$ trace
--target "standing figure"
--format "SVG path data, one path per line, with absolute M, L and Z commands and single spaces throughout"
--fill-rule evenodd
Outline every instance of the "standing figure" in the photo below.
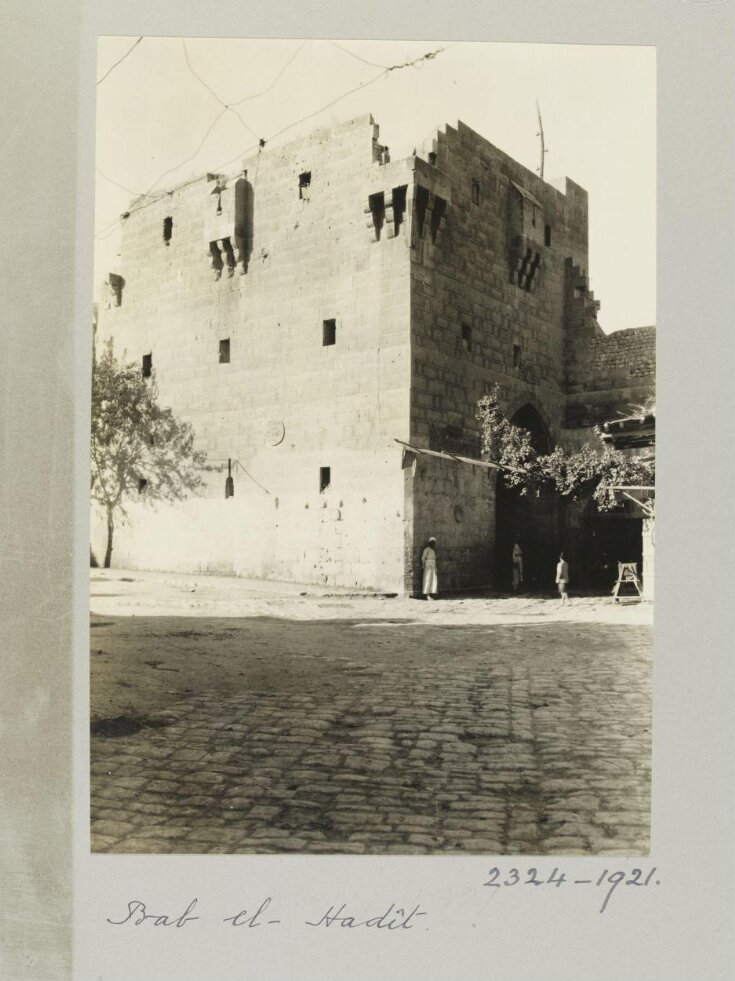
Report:
M 422 591 L 427 600 L 431 600 L 435 598 L 438 592 L 437 563 L 437 558 L 435 549 L 436 539 L 431 537 L 428 544 L 424 549 L 421 558 L 423 573 Z
M 520 545 L 516 543 L 513 548 L 512 559 L 512 586 L 514 593 L 523 582 L 523 553 Z
M 559 559 L 556 569 L 556 581 L 562 605 L 565 605 L 568 601 L 568 595 L 567 590 L 569 579 L 569 568 L 564 552 L 560 552 Z

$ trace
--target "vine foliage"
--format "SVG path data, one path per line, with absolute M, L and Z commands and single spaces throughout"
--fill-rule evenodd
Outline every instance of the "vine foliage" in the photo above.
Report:
M 543 489 L 554 489 L 563 497 L 574 499 L 590 495 L 600 510 L 611 510 L 619 504 L 614 488 L 618 486 L 654 485 L 655 467 L 653 454 L 630 455 L 604 444 L 598 429 L 594 429 L 594 441 L 586 444 L 576 451 L 568 452 L 558 447 L 548 453 L 539 453 L 533 448 L 531 432 L 510 422 L 501 408 L 499 385 L 478 401 L 476 416 L 481 425 L 482 448 L 488 459 L 502 467 L 505 483 L 525 495 Z

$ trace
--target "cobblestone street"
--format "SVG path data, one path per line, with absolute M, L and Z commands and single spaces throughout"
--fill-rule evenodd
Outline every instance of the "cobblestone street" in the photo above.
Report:
M 557 600 L 525 597 L 452 599 L 434 603 L 319 593 L 319 588 L 94 570 L 91 658 L 91 802 L 93 851 L 209 853 L 249 852 L 355 853 L 644 854 L 649 844 L 652 631 L 650 606 L 611 604 L 609 598 L 581 598 L 562 611 Z

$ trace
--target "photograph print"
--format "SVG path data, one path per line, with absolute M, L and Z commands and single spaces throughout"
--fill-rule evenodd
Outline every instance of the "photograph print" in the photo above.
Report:
M 393 41 L 199 39 L 118 36 L 98 40 L 91 454 L 90 633 L 91 851 L 135 854 L 648 855 L 650 847 L 651 727 L 655 539 L 656 65 L 653 47 Z

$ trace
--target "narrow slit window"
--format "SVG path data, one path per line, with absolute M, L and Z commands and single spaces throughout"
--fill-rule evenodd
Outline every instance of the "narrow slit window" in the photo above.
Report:
M 111 272 L 108 276 L 108 283 L 112 297 L 113 306 L 120 307 L 122 303 L 122 294 L 125 283 L 124 278 Z
M 471 326 L 467 324 L 462 324 L 462 344 L 465 351 L 472 352 L 472 330 Z
M 551 246 L 552 242 L 552 229 L 550 225 L 546 223 L 545 228 L 545 246 Z
M 513 344 L 513 367 L 518 368 L 521 363 L 521 346 L 518 344 Z
M 166 216 L 163 221 L 163 240 L 165 245 L 169 245 L 172 237 L 173 225 L 173 218 L 170 216 Z
M 385 220 L 385 197 L 383 192 L 379 192 L 369 196 L 369 207 L 372 218 L 372 222 L 374 227 L 375 241 L 379 241 Z
M 479 180 L 473 178 L 472 182 L 471 191 L 472 203 L 476 205 L 480 205 L 480 185 Z
M 427 189 L 420 185 L 416 187 L 415 209 L 417 233 L 418 238 L 422 238 L 425 221 L 429 200 L 429 193 Z
M 323 331 L 322 342 L 323 346 L 331 346 L 336 344 L 336 319 L 323 320 Z
M 403 221 L 406 209 L 407 185 L 403 185 L 392 189 L 392 197 L 394 221 L 394 234 L 397 235 Z
M 220 340 L 219 345 L 219 364 L 226 364 L 230 363 L 230 338 Z
M 151 353 L 143 355 L 142 360 L 142 377 L 146 379 L 151 377 L 152 373 L 152 355 Z
M 324 492 L 330 485 L 331 481 L 331 467 L 320 467 L 319 477 L 320 493 Z
M 446 201 L 442 198 L 436 195 L 434 199 L 434 203 L 431 216 L 431 233 L 432 241 L 435 241 L 443 220 L 446 213 Z
M 308 199 L 311 182 L 311 171 L 307 171 L 299 174 L 299 195 L 301 199 Z

